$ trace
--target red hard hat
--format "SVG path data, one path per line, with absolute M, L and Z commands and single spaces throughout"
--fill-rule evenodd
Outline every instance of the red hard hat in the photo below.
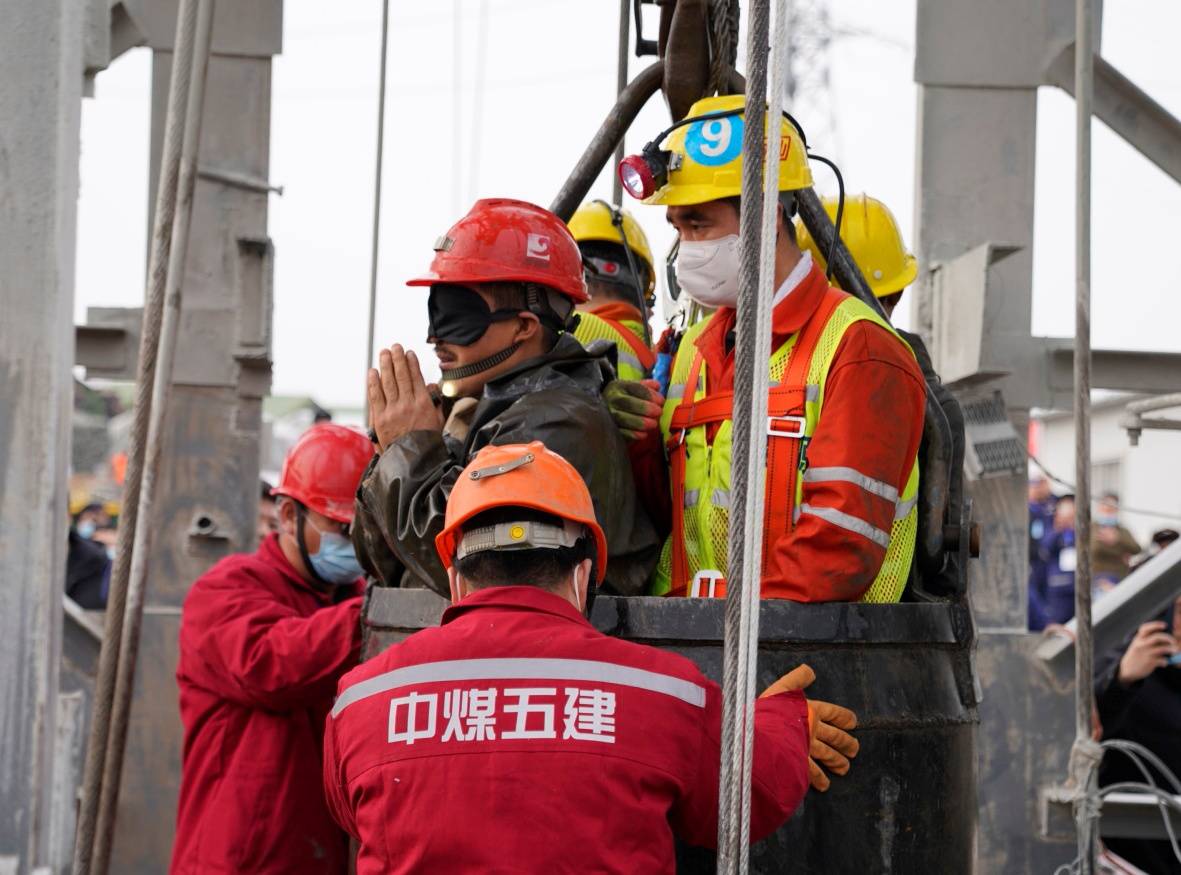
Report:
M 529 282 L 548 287 L 580 304 L 588 300 L 580 251 L 565 224 L 556 215 L 534 204 L 512 199 L 481 199 L 435 245 L 436 253 L 427 274 L 408 281 L 409 286 L 427 286 L 439 283 Z
M 310 509 L 340 523 L 352 524 L 354 514 L 354 498 L 363 473 L 374 453 L 374 447 L 368 437 L 355 429 L 324 422 L 309 428 L 297 441 L 284 460 L 279 483 L 270 493 L 275 496 L 286 496 L 300 502 Z

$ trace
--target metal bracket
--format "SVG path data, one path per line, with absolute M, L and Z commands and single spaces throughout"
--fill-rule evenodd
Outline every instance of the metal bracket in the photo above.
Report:
M 1141 415 L 1146 412 L 1181 406 L 1181 393 L 1178 393 L 1129 403 L 1120 422 L 1120 427 L 1127 430 L 1131 446 L 1138 446 L 1142 429 L 1181 430 L 1181 420 L 1157 418 L 1145 418 Z
M 658 41 L 643 38 L 643 20 L 642 5 L 661 5 L 659 0 L 633 0 L 633 11 L 635 40 L 634 57 L 656 56 L 660 53 Z
M 1181 182 L 1181 121 L 1103 58 L 1097 54 L 1094 58 L 1094 114 L 1155 165 L 1177 182 Z M 1074 44 L 1070 43 L 1046 69 L 1046 82 L 1074 96 Z
M 237 188 L 262 193 L 275 193 L 281 197 L 285 187 L 271 184 L 268 180 L 239 172 L 206 166 L 200 166 L 197 173 L 199 178 Z

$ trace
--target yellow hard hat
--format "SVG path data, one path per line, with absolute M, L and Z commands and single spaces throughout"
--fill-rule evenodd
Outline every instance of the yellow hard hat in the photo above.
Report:
M 670 153 L 666 182 L 642 200 L 647 204 L 670 205 L 697 204 L 740 195 L 742 183 L 742 148 L 744 117 L 740 112 L 731 115 L 694 121 L 674 128 L 660 147 Z M 780 117 L 781 132 L 779 172 L 779 191 L 792 191 L 812 186 L 812 179 L 804 143 L 799 133 L 787 119 Z M 706 97 L 693 104 L 686 119 L 744 109 L 744 95 Z
M 626 243 L 648 267 L 647 293 L 651 295 L 655 287 L 655 268 L 652 252 L 647 238 L 642 228 L 631 214 L 619 208 L 614 208 L 601 199 L 583 203 L 567 223 L 570 233 L 579 244 L 591 242 L 603 242 L 615 244 Z M 620 229 L 615 223 L 613 210 L 617 210 L 621 218 L 622 230 L 622 240 Z
M 907 248 L 894 215 L 883 202 L 863 194 L 857 194 L 846 197 L 839 234 L 876 297 L 884 297 L 900 292 L 914 281 L 918 272 L 917 261 Z M 803 223 L 797 217 L 796 224 L 799 247 L 811 252 L 814 260 L 821 270 L 826 270 L 826 260 Z M 821 201 L 829 216 L 835 221 L 838 202 L 836 198 L 826 197 Z

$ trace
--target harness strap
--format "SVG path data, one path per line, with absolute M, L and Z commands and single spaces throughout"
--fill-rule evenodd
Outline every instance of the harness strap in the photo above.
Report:
M 807 441 L 802 424 L 797 438 L 782 437 L 769 439 L 767 454 L 767 496 L 765 514 L 763 549 L 763 569 L 769 568 L 777 538 L 793 529 L 795 524 L 793 509 L 795 502 L 797 479 L 806 463 L 804 455 Z M 816 309 L 799 332 L 795 344 L 790 353 L 787 369 L 781 384 L 806 396 L 805 385 L 814 352 L 832 314 L 847 295 L 830 287 Z M 799 414 L 805 414 L 805 397 L 800 397 Z
M 685 482 L 687 451 L 684 438 L 687 426 L 670 427 L 669 442 L 668 446 L 672 487 L 672 538 L 670 562 L 671 585 L 675 588 L 688 586 L 689 576 L 685 539 Z M 678 416 L 686 420 L 692 419 L 692 411 L 696 404 L 697 388 L 704 360 L 700 350 L 696 350 L 684 387 L 685 396 L 673 413 L 672 422 L 676 423 Z
M 771 388 L 768 398 L 768 445 L 766 482 L 767 496 L 764 525 L 763 569 L 767 569 L 775 543 L 779 537 L 793 528 L 792 512 L 799 473 L 806 443 L 805 428 L 806 380 L 813 354 L 832 314 L 848 295 L 830 287 L 816 309 L 801 329 L 790 355 L 787 372 L 780 385 Z M 685 540 L 685 480 L 687 453 L 685 434 L 689 429 L 731 420 L 733 392 L 706 393 L 704 398 L 696 399 L 704 358 L 699 349 L 695 354 L 685 383 L 683 401 L 674 409 L 669 426 L 668 450 L 672 485 L 672 530 L 670 563 L 671 595 L 689 595 L 691 583 Z
M 636 334 L 620 322 L 614 319 L 601 315 L 595 314 L 610 326 L 622 337 L 641 364 L 645 371 L 651 371 L 656 361 L 656 355 Z

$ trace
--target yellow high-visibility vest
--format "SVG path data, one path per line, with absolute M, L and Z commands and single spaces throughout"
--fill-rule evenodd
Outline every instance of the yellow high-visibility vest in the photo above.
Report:
M 608 340 L 616 345 L 618 366 L 617 375 L 620 380 L 639 381 L 645 379 L 655 362 L 655 354 L 643 344 L 643 325 L 639 321 L 610 319 L 590 312 L 579 312 L 579 323 L 573 334 L 585 347 L 595 340 Z

